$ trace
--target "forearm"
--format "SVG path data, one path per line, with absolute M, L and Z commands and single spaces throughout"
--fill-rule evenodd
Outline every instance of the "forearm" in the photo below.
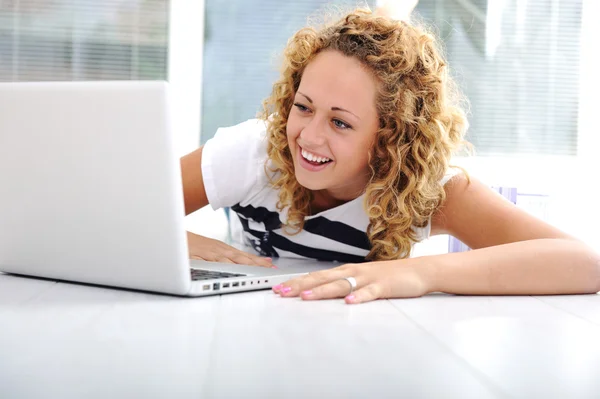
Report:
M 429 291 L 471 295 L 529 295 L 594 293 L 600 291 L 600 256 L 585 245 L 577 241 L 565 239 L 536 239 L 474 250 L 466 252 L 440 255 L 420 258 L 427 262 L 428 274 L 431 285 Z

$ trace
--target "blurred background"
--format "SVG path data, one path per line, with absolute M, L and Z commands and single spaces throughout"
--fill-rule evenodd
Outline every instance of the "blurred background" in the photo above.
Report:
M 453 75 L 470 101 L 468 139 L 476 146 L 476 156 L 455 161 L 491 186 L 517 188 L 515 202 L 569 232 L 600 248 L 600 240 L 594 231 L 600 220 L 597 202 L 596 174 L 600 169 L 599 145 L 594 100 L 600 87 L 594 64 L 600 50 L 594 38 L 600 37 L 597 19 L 600 15 L 598 2 L 591 0 L 393 0 L 386 1 L 248 0 L 0 0 L 0 81 L 113 80 L 168 80 L 172 83 L 178 152 L 185 154 L 212 137 L 218 127 L 232 125 L 255 116 L 278 74 L 279 56 L 288 38 L 310 18 L 317 18 L 337 6 L 346 11 L 357 5 L 381 10 L 398 18 L 412 18 L 428 24 L 442 40 Z M 190 219 L 190 229 L 211 236 L 222 237 L 227 227 L 223 214 L 204 209 Z M 218 219 L 218 223 L 207 223 L 207 218 Z

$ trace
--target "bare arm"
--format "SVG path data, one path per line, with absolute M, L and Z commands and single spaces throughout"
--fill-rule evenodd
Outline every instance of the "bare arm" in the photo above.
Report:
M 185 214 L 188 215 L 200 209 L 209 204 L 205 188 L 202 174 L 201 165 L 203 145 L 196 150 L 184 156 L 180 159 L 182 178 L 185 207 Z
M 460 294 L 483 294 L 487 295 L 502 294 L 561 294 L 594 293 L 600 290 L 600 255 L 584 244 L 556 228 L 526 213 L 475 179 L 470 184 L 460 175 L 447 184 L 447 199 L 432 220 L 432 234 L 448 233 L 458 238 L 475 250 L 466 252 L 428 257 L 434 272 L 434 290 Z
M 306 300 L 333 298 L 347 295 L 346 302 L 354 304 L 382 298 L 396 298 L 417 297 L 432 292 L 440 292 L 471 295 L 526 295 L 595 293 L 600 291 L 600 255 L 585 244 L 519 209 L 502 197 L 473 178 L 470 186 L 463 176 L 457 176 L 444 187 L 448 195 L 441 208 L 432 219 L 432 234 L 452 234 L 474 249 L 467 252 L 372 262 L 368 264 L 350 264 L 328 270 L 311 273 L 275 287 L 275 291 L 286 297 L 299 296 Z M 346 277 L 353 277 L 358 289 L 350 293 Z
M 273 267 L 271 259 L 261 257 L 241 251 L 220 241 L 197 235 L 187 231 L 187 238 L 190 258 L 195 259 L 225 263 L 234 263 L 267 267 Z M 201 146 L 196 150 L 186 155 L 180 159 L 183 188 L 185 207 L 185 214 L 188 215 L 200 209 L 209 204 L 202 174 L 201 164 L 203 147 Z
M 581 242 L 563 239 L 534 239 L 524 241 L 479 249 L 467 252 L 447 254 L 429 257 L 426 261 L 432 272 L 429 292 L 435 291 L 458 294 L 475 295 L 537 295 L 560 294 L 578 294 L 595 293 L 600 291 L 600 256 Z

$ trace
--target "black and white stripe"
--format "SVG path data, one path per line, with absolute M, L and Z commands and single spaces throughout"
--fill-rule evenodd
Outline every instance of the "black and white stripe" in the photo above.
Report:
M 250 205 L 243 206 L 238 204 L 231 208 L 238 216 L 244 231 L 246 244 L 252 247 L 263 256 L 269 256 L 273 257 L 280 256 L 281 252 L 307 258 L 330 261 L 337 261 L 347 263 L 356 263 L 365 262 L 365 255 L 369 252 L 371 247 L 366 233 L 342 222 L 330 220 L 322 215 L 314 218 L 308 218 L 305 222 L 304 230 L 298 234 L 291 236 L 284 233 L 282 229 L 282 224 L 279 213 L 261 206 L 257 207 Z M 343 244 L 338 251 L 331 249 L 331 241 Z M 353 254 L 341 249 L 355 248 L 359 249 Z

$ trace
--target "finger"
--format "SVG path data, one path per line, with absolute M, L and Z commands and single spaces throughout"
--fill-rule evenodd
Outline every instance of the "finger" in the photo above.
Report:
M 348 267 L 344 266 L 342 266 L 335 268 L 311 273 L 288 281 L 274 288 L 274 291 L 284 296 L 296 296 L 305 291 L 310 290 L 318 286 L 323 285 L 348 276 L 350 275 L 350 271 Z
M 240 252 L 240 253 L 234 256 L 233 259 L 235 263 L 262 267 L 273 268 L 272 260 L 269 258 L 264 258 L 257 256 L 252 255 L 244 252 Z
M 236 263 L 239 264 L 256 266 L 257 264 L 254 257 L 253 257 L 249 254 L 244 253 L 242 252 L 238 252 L 240 253 L 231 254 L 227 256 Z
M 382 291 L 381 287 L 376 283 L 372 283 L 351 293 L 345 297 L 345 302 L 348 304 L 357 304 L 371 301 L 379 299 L 382 297 Z
M 265 258 L 257 256 L 254 256 L 253 258 L 255 263 L 259 266 L 271 268 L 278 268 L 272 263 L 272 259 L 270 258 Z
M 222 255 L 218 256 L 214 255 L 212 257 L 195 255 L 190 255 L 189 258 L 193 260 L 202 260 L 211 262 L 230 263 L 250 265 L 273 268 L 277 268 L 272 262 L 272 258 L 263 258 L 255 256 L 241 252 L 242 256 L 235 256 L 232 254 L 228 255 Z
M 221 256 L 228 259 L 233 263 L 237 264 L 257 266 L 254 256 L 250 254 L 236 249 L 229 246 L 225 251 L 221 252 Z
M 228 263 L 232 264 L 236 263 L 232 260 L 224 256 L 220 255 L 213 260 L 211 261 L 221 263 Z
M 312 289 L 303 291 L 300 293 L 300 297 L 304 300 L 316 300 L 323 299 L 342 298 L 351 294 L 352 288 L 351 284 L 345 279 L 341 279 L 322 285 L 318 286 Z M 356 278 L 357 286 L 360 287 L 364 285 L 360 277 Z

